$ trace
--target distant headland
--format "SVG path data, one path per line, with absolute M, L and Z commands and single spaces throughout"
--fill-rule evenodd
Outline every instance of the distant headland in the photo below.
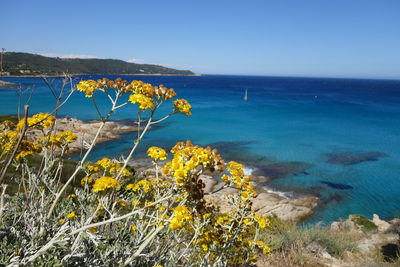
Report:
M 3 54 L 3 71 L 2 76 L 34 77 L 37 76 L 61 76 L 65 73 L 72 75 L 97 74 L 106 74 L 110 75 L 114 74 L 119 75 L 172 75 L 195 76 L 200 76 L 196 74 L 189 70 L 179 70 L 158 65 L 150 64 L 144 64 L 130 63 L 122 60 L 114 59 L 106 59 L 90 58 L 86 59 L 76 58 L 68 58 L 48 57 L 36 54 L 16 52 L 8 52 Z

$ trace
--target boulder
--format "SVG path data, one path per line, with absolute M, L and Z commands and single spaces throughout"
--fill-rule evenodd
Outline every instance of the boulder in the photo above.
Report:
M 205 184 L 205 187 L 203 189 L 206 194 L 211 192 L 214 191 L 215 184 L 216 186 L 218 182 L 212 176 L 204 175 L 200 175 L 199 179 Z
M 377 214 L 373 214 L 373 218 L 372 222 L 378 227 L 378 231 L 380 232 L 384 232 L 388 230 L 389 229 L 391 225 L 387 222 L 383 220 L 381 220 Z

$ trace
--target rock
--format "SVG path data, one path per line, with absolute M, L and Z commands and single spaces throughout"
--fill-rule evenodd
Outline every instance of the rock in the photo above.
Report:
M 384 246 L 388 244 L 394 244 L 398 243 L 399 238 L 397 234 L 389 233 L 390 234 L 376 233 L 378 234 L 373 234 L 369 235 L 360 241 L 359 240 L 358 249 L 363 252 L 367 252 L 369 250 L 374 248 L 378 248 Z
M 252 203 L 252 210 L 260 215 L 269 216 L 274 214 L 278 216 L 279 218 L 296 222 L 312 214 L 313 213 L 312 209 L 316 204 L 319 198 L 313 197 L 306 197 L 294 199 L 286 198 L 273 193 L 264 192 L 259 194 L 256 198 L 251 199 Z M 238 193 L 236 189 L 226 188 L 214 193 L 206 196 L 207 199 L 216 205 L 220 206 L 222 212 L 226 212 L 235 208 L 227 199 L 229 195 Z M 217 188 L 218 184 L 213 187 Z
M 389 220 L 390 226 L 388 230 L 387 228 L 387 232 L 392 233 L 397 233 L 400 237 L 400 220 L 399 218 L 395 218 L 397 219 L 394 219 L 390 221 Z
M 333 222 L 332 224 L 331 222 L 330 229 L 330 230 L 335 231 L 339 231 L 341 229 L 340 226 L 340 222 Z
M 252 200 L 253 204 L 252 209 L 257 213 L 264 216 L 269 216 L 274 214 L 281 219 L 288 220 L 296 222 L 306 217 L 311 215 L 313 213 L 312 208 L 314 208 L 319 198 L 313 197 L 307 197 L 291 199 L 283 197 L 273 193 L 260 193 L 256 198 Z
M 214 186 L 218 183 L 213 177 L 206 175 L 200 175 L 199 179 L 205 184 L 205 187 L 203 189 L 204 193 L 209 193 L 213 191 L 214 191 Z
M 3 87 L 15 85 L 17 84 L 13 83 L 2 81 L 0 79 L 0 87 Z
M 387 231 L 390 227 L 391 225 L 387 222 L 383 220 L 381 220 L 377 214 L 373 214 L 373 218 L 372 222 L 378 227 L 378 231 L 383 232 Z
M 265 176 L 251 176 L 250 179 L 250 181 L 260 183 L 266 183 L 271 180 L 270 179 L 270 178 Z
M 69 145 L 69 153 L 75 152 L 79 152 L 88 148 L 92 142 L 95 136 L 97 131 L 101 124 L 101 122 L 97 121 L 86 122 L 73 118 L 66 117 L 64 118 L 57 118 L 56 123 L 55 134 L 64 131 L 70 131 L 77 135 L 77 140 Z M 111 121 L 108 121 L 104 126 L 97 140 L 96 144 L 102 143 L 111 140 L 120 138 L 122 134 L 129 132 L 133 132 L 138 130 L 138 126 L 125 125 Z M 40 130 L 36 129 L 32 129 L 28 134 L 28 138 L 32 139 L 39 138 L 43 136 Z
M 349 152 L 327 153 L 325 154 L 328 163 L 342 165 L 351 165 L 358 164 L 364 162 L 371 161 L 375 161 L 379 159 L 381 157 L 388 157 L 388 154 L 387 154 L 383 152 L 369 151 L 371 152 Z
M 237 189 L 229 188 L 225 188 L 213 194 L 206 195 L 205 198 L 206 199 L 211 202 L 215 205 L 220 207 L 220 211 L 223 213 L 228 212 L 236 208 L 235 206 L 231 204 L 228 200 L 229 195 L 236 194 L 237 194 Z

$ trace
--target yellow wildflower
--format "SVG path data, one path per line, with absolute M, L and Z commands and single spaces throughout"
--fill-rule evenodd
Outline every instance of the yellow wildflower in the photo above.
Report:
M 147 151 L 147 155 L 156 161 L 159 160 L 165 160 L 166 158 L 167 153 L 166 152 L 164 149 L 154 146 L 151 146 Z
M 98 90 L 98 87 L 96 81 L 92 80 L 87 80 L 85 81 L 80 81 L 76 88 L 77 88 L 78 92 L 79 91 L 85 92 L 85 97 L 89 97 L 88 98 L 92 97 L 94 92 Z
M 152 109 L 154 108 L 154 104 L 153 100 L 149 97 L 142 94 L 132 94 L 131 96 L 130 94 L 128 101 L 134 104 L 138 104 L 139 108 L 140 109 L 144 110 L 147 109 Z
M 87 184 L 91 184 L 93 181 L 93 179 L 90 175 L 89 177 L 85 177 L 81 179 L 81 185 L 84 186 Z
M 70 220 L 75 219 L 76 219 L 77 216 L 76 216 L 75 212 L 70 212 L 72 213 L 67 214 L 66 218 Z
M 258 223 L 260 228 L 264 228 L 266 227 L 268 223 L 267 222 L 267 218 L 263 216 L 259 216 L 255 215 L 254 218 L 256 222 L 257 220 L 257 224 Z
M 188 116 L 191 115 L 191 108 L 192 108 L 190 104 L 189 104 L 187 100 L 183 99 L 177 99 L 179 100 L 172 101 L 174 105 L 175 112 L 182 113 Z
M 55 121 L 55 117 L 47 113 L 38 113 L 27 119 L 28 125 L 27 124 L 28 127 L 39 128 L 37 127 L 49 128 L 53 125 Z M 23 119 L 19 121 L 17 125 L 17 129 L 20 130 L 24 128 L 25 123 L 25 119 Z
M 74 198 L 77 196 L 74 194 L 69 194 L 67 197 L 67 199 Z
M 96 192 L 103 191 L 109 188 L 116 188 L 118 185 L 118 181 L 115 179 L 111 177 L 107 176 L 103 176 L 95 180 L 95 182 L 93 185 L 93 191 Z

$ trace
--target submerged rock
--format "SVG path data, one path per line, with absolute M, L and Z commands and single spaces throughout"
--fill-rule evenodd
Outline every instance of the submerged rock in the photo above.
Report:
M 345 184 L 338 183 L 334 183 L 326 181 L 319 181 L 322 183 L 327 185 L 332 188 L 337 189 L 343 190 L 354 189 L 352 186 Z
M 377 160 L 381 157 L 388 157 L 388 154 L 387 154 L 383 152 L 340 152 L 336 153 L 327 153 L 325 154 L 328 163 L 342 165 L 351 165 L 358 164 L 364 162 L 371 161 L 375 161 Z
M 280 163 L 275 163 L 269 164 L 262 166 L 257 166 L 258 168 L 253 174 L 253 175 L 258 176 L 266 176 L 272 179 L 282 178 L 298 174 L 304 174 L 305 171 L 312 166 L 311 164 L 303 162 L 278 162 Z

